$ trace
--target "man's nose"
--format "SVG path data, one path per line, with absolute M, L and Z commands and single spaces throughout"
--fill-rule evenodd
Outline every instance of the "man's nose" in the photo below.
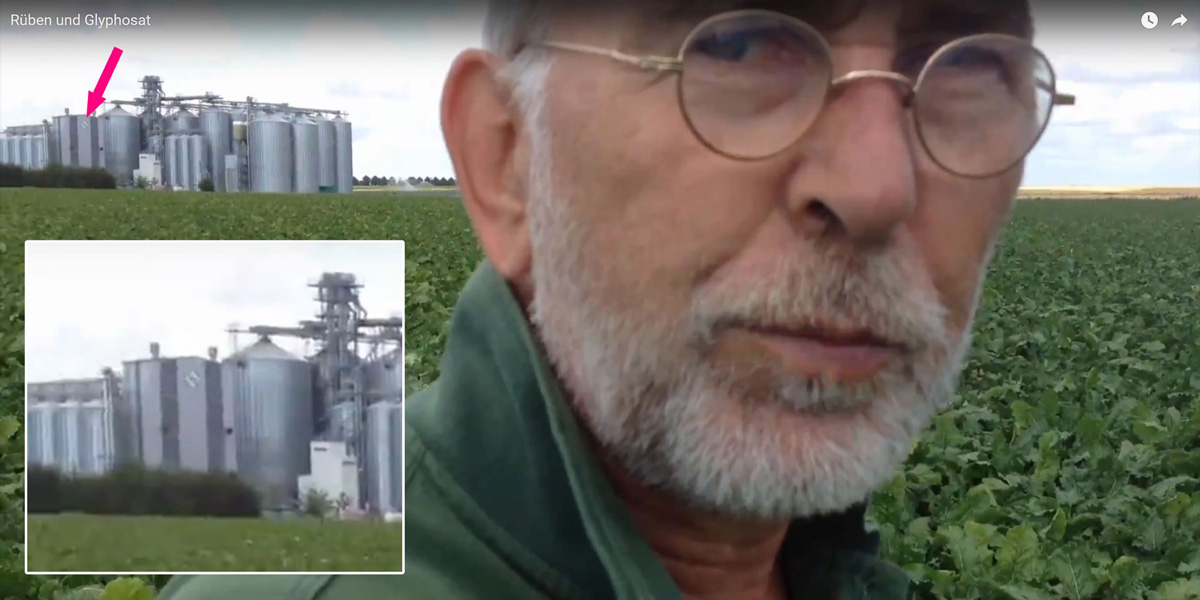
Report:
M 836 233 L 847 237 L 855 246 L 876 246 L 886 243 L 894 231 L 913 211 L 916 200 L 914 160 L 910 135 L 909 117 L 902 101 L 902 88 L 887 80 L 856 81 L 833 95 L 818 119 L 800 142 L 801 154 L 789 192 L 789 208 L 805 229 L 825 235 Z

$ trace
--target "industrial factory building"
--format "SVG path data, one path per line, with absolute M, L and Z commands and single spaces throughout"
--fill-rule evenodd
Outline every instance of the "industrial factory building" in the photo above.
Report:
M 292 107 L 286 104 L 260 102 L 248 97 L 245 101 L 231 101 L 210 93 L 196 96 L 165 96 L 160 78 L 148 75 L 141 80 L 143 95 L 138 99 L 109 101 L 115 107 L 97 116 L 72 115 L 67 111 L 40 124 L 6 127 L 0 137 L 0 163 L 15 164 L 31 170 L 54 165 L 107 169 L 122 188 L 136 185 L 140 178 L 153 185 L 186 190 L 198 190 L 202 180 L 210 179 L 216 192 L 349 193 L 353 190 L 351 125 L 342 111 Z
M 264 510 L 295 510 L 308 489 L 319 489 L 335 499 L 345 495 L 355 508 L 379 514 L 402 513 L 402 410 L 404 394 L 403 321 L 398 317 L 370 318 L 358 300 L 359 285 L 351 273 L 324 273 L 314 285 L 321 308 L 316 318 L 291 327 L 261 326 L 230 330 L 230 335 L 254 334 L 257 341 L 219 360 L 217 348 L 210 348 L 206 356 L 163 357 L 157 343 L 150 344 L 148 357 L 125 361 L 121 375 L 106 369 L 102 378 L 29 384 L 27 405 L 29 462 L 76 475 L 102 474 L 119 465 L 136 464 L 169 471 L 233 472 L 257 490 Z M 317 345 L 309 359 L 293 355 L 274 343 L 270 336 L 295 337 Z

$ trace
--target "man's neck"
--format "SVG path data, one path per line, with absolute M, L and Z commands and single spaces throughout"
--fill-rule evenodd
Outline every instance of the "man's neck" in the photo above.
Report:
M 778 557 L 788 526 L 787 522 L 736 519 L 685 506 L 665 492 L 649 488 L 635 481 L 614 461 L 602 458 L 601 462 L 617 494 L 624 502 L 646 542 L 662 561 L 666 569 L 688 600 L 786 600 L 786 592 Z

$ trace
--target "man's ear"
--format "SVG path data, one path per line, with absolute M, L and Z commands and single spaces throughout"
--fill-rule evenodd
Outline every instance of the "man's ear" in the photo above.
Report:
M 451 157 L 463 202 L 485 255 L 505 278 L 514 282 L 528 278 L 531 255 L 526 209 L 527 174 L 529 165 L 527 143 L 522 135 L 519 109 L 512 101 L 511 90 L 498 78 L 503 61 L 493 53 L 472 48 L 463 52 L 455 59 L 446 78 L 441 103 L 441 121 L 444 138 Z

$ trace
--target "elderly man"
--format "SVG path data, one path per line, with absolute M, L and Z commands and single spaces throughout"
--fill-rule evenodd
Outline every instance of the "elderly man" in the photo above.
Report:
M 731 10 L 723 1 L 660 3 L 593 9 L 526 0 L 493 10 L 487 24 L 488 51 L 467 50 L 454 61 L 444 88 L 442 123 L 466 207 L 487 259 L 467 284 L 454 315 L 439 383 L 407 403 L 407 572 L 402 576 L 181 577 L 167 589 L 166 600 L 548 599 L 899 600 L 906 595 L 906 574 L 880 557 L 878 539 L 863 523 L 871 492 L 896 475 L 915 437 L 951 395 L 993 246 L 1013 204 L 1025 156 L 1039 139 L 1054 105 L 1067 103 L 1044 56 L 1030 45 L 1030 13 L 1023 3 L 945 2 L 878 3 L 774 2 L 769 9 Z

